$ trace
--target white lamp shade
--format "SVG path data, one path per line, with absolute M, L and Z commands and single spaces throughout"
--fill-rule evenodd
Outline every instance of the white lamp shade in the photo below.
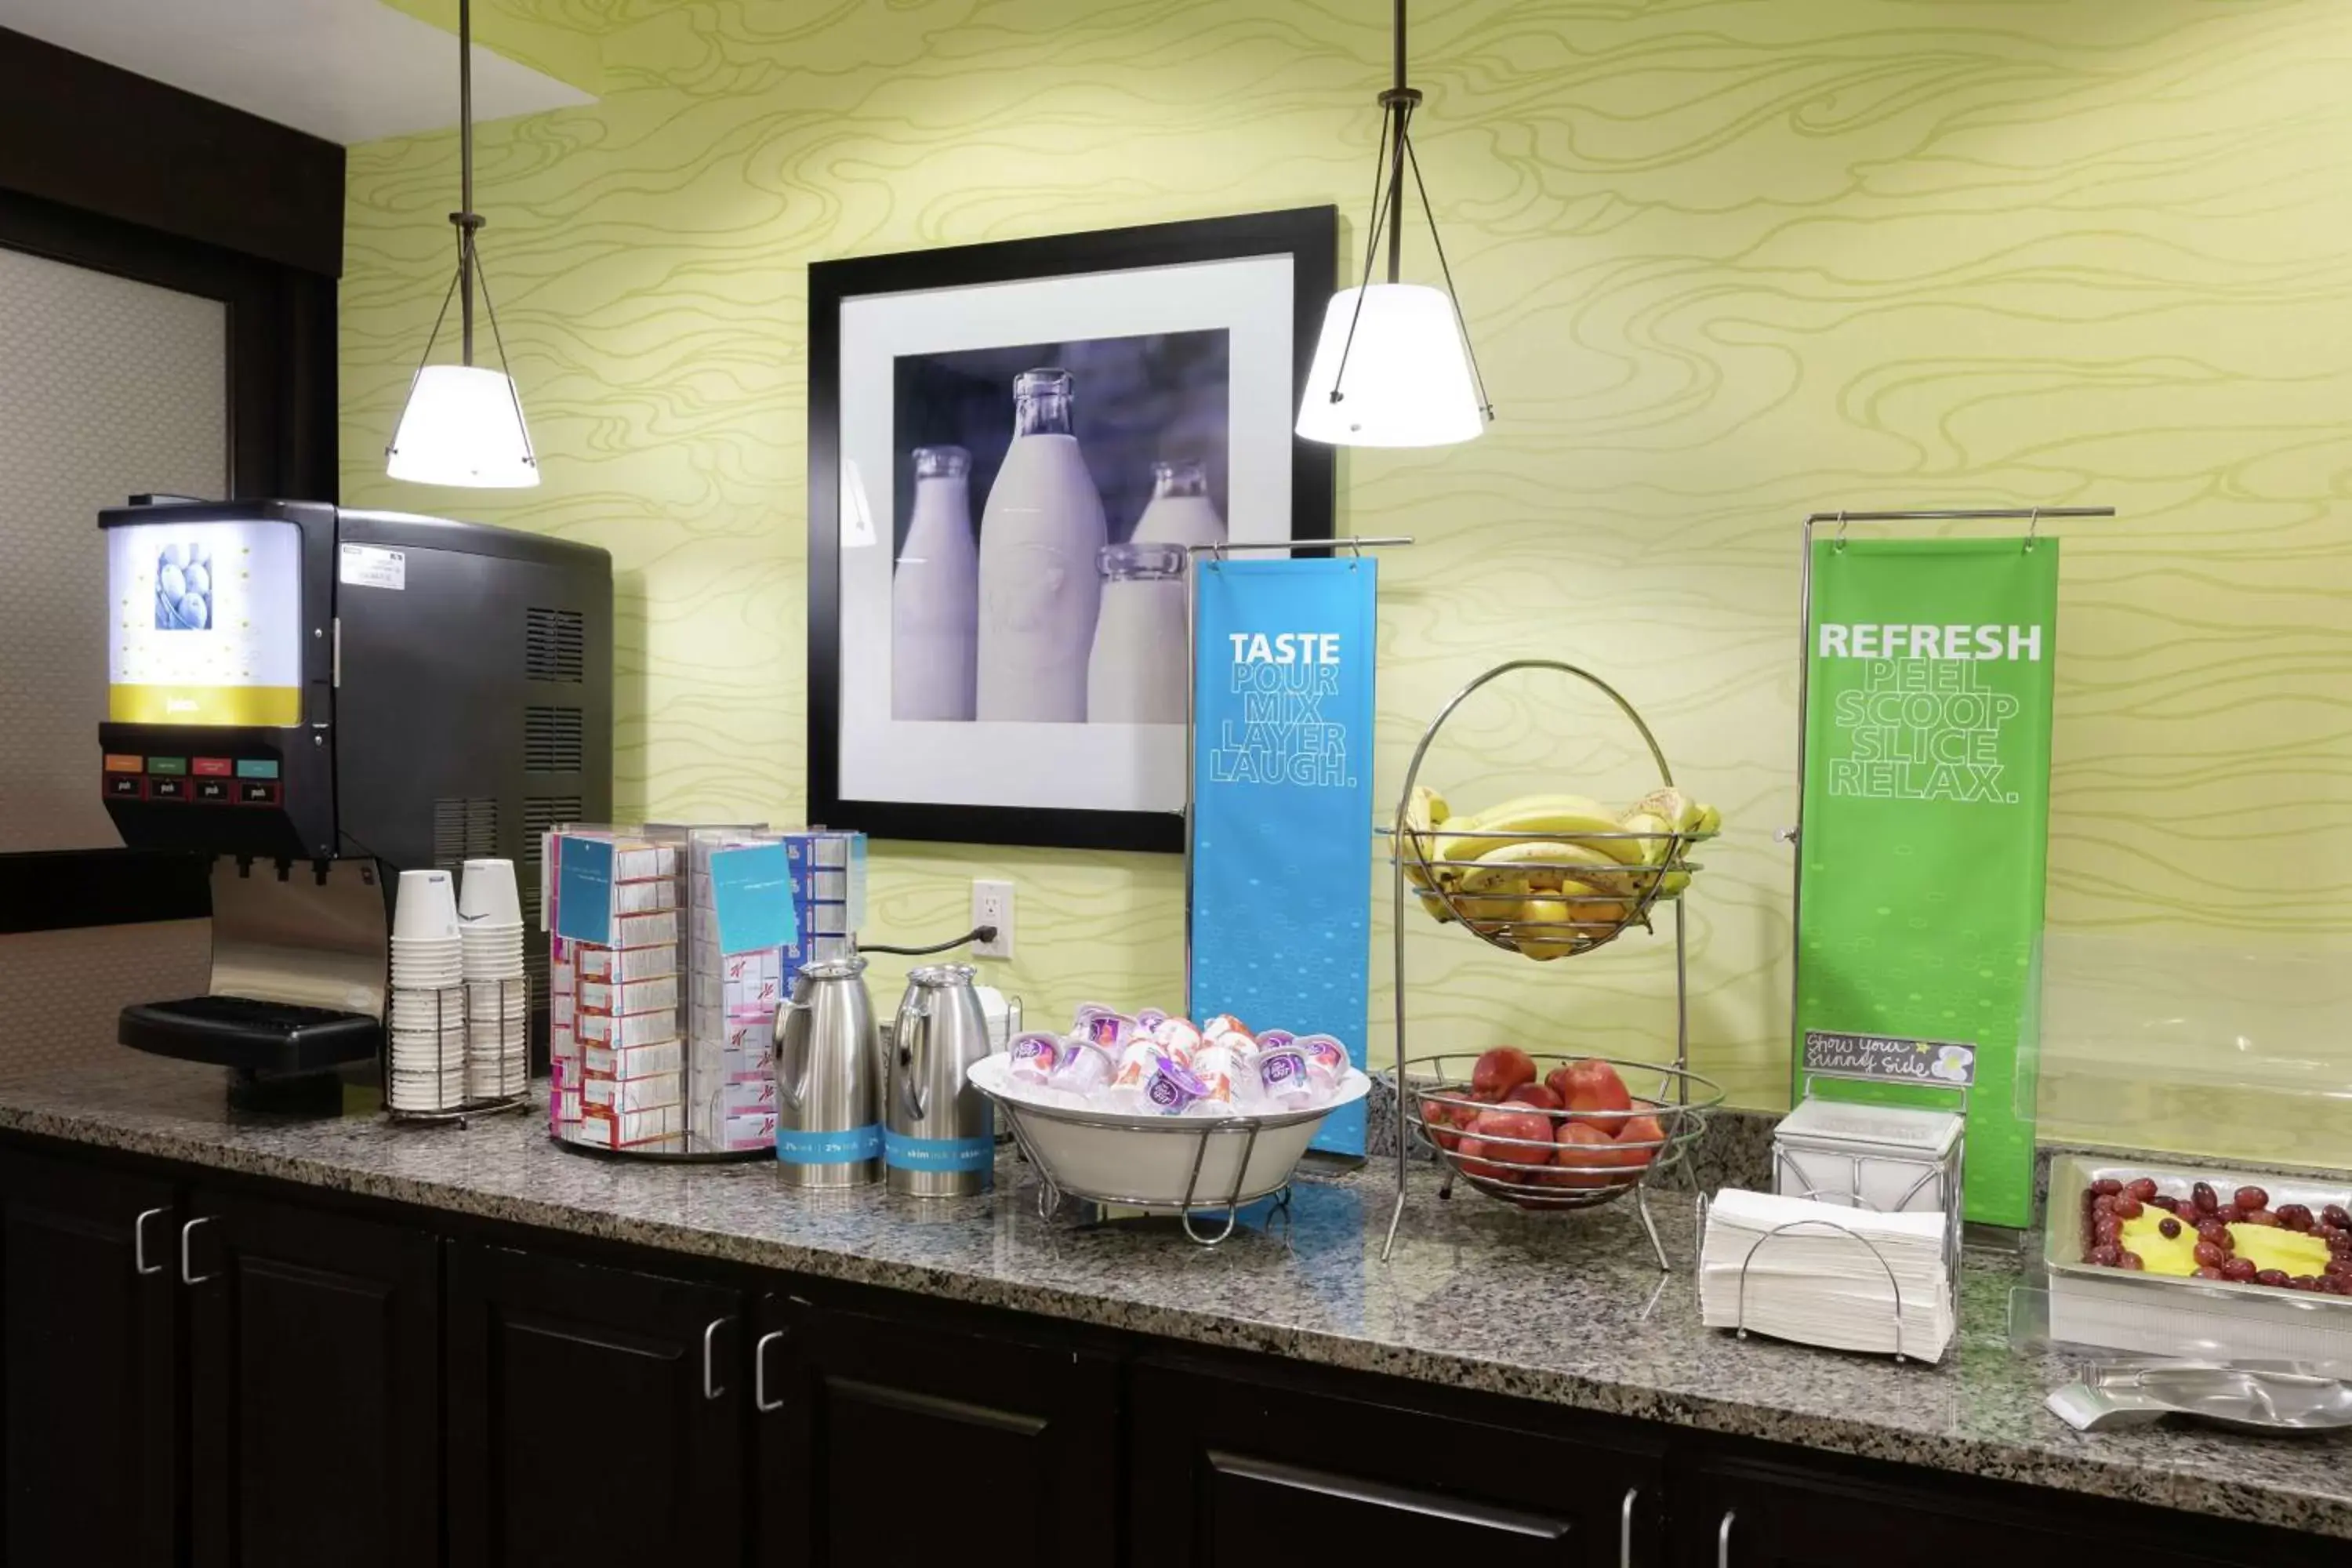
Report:
M 1466 442 L 1481 434 L 1486 424 L 1452 300 L 1444 291 L 1423 285 L 1379 284 L 1339 291 L 1329 302 L 1295 429 L 1301 437 L 1337 445 L 1402 447 Z M 1333 401 L 1335 381 L 1342 396 Z
M 505 374 L 480 366 L 427 365 L 419 372 L 388 453 L 387 472 L 394 479 L 420 483 L 474 488 L 530 488 L 541 482 L 513 385 Z

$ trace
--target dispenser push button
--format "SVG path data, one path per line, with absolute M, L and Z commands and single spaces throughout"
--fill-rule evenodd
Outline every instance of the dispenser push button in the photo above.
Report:
M 278 803 L 279 785 L 276 783 L 249 780 L 240 780 L 237 784 L 236 799 L 239 804 L 274 805 Z
M 148 790 L 147 798 L 152 800 L 183 802 L 188 799 L 188 779 L 173 776 L 157 777 L 152 776 L 147 781 Z
M 231 798 L 231 782 L 226 778 L 204 777 L 194 780 L 194 799 L 200 803 L 212 804 L 226 804 Z
M 144 780 L 134 773 L 110 773 L 105 776 L 105 788 L 107 795 L 113 798 L 139 799 L 144 796 Z

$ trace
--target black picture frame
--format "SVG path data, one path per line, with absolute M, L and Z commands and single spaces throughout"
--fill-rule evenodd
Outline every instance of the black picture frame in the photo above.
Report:
M 841 502 L 840 310 L 845 300 L 860 297 L 1285 255 L 1292 260 L 1293 375 L 1290 405 L 1302 395 L 1338 268 L 1338 208 L 1328 205 L 820 262 L 809 266 L 808 590 L 808 722 L 806 772 L 809 821 L 880 837 L 919 841 L 1181 853 L 1183 820 L 1180 813 L 874 801 L 845 798 L 840 792 L 841 661 Z M 1331 447 L 1291 437 L 1291 531 L 1294 541 L 1329 541 L 1334 531 L 1335 455 Z

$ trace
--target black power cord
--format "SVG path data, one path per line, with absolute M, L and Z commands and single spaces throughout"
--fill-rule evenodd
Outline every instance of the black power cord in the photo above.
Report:
M 998 929 L 992 925 L 982 925 L 962 935 L 927 946 L 900 946 L 859 943 L 858 951 L 862 953 L 881 953 L 906 956 L 919 956 L 940 953 L 974 942 L 985 943 L 995 940 Z

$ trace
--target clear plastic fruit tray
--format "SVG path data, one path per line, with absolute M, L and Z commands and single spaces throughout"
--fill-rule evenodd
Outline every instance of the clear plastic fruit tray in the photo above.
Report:
M 2090 1238 L 2083 1207 L 2084 1192 L 2097 1180 L 2151 1178 L 2166 1197 L 2185 1197 L 2200 1180 L 2225 1195 L 2242 1185 L 2262 1185 L 2276 1205 L 2303 1204 L 2316 1213 L 2332 1205 L 2352 1207 L 2352 1174 L 2341 1180 L 2287 1177 L 2080 1155 L 2055 1158 L 2051 1168 L 2043 1260 L 2049 1279 L 2050 1338 L 2055 1342 L 2169 1356 L 2344 1365 L 2352 1363 L 2352 1297 L 2246 1282 L 2179 1278 L 2103 1266 L 2087 1261 Z
M 1646 1204 L 1646 1190 L 1675 1169 L 1686 1169 L 1691 1152 L 1704 1133 L 1706 1117 L 1725 1098 L 1719 1087 L 1701 1075 L 1673 1068 L 1625 1059 L 1536 1056 L 1539 1080 L 1553 1068 L 1580 1059 L 1606 1061 L 1625 1082 L 1634 1104 L 1627 1112 L 1551 1111 L 1539 1107 L 1525 1107 L 1554 1124 L 1553 1139 L 1475 1137 L 1481 1148 L 1465 1154 L 1463 1145 L 1474 1136 L 1445 1118 L 1498 1109 L 1496 1102 L 1475 1098 L 1467 1077 L 1477 1058 L 1470 1053 L 1452 1053 L 1412 1058 L 1405 1065 L 1403 1114 L 1416 1143 L 1433 1154 L 1447 1172 L 1439 1196 L 1449 1196 L 1455 1177 L 1491 1197 L 1538 1212 L 1593 1208 L 1634 1193 L 1639 1217 L 1663 1270 L 1667 1264 Z M 1577 1121 L 1607 1129 L 1645 1116 L 1655 1120 L 1659 1137 L 1575 1145 L 1591 1152 L 1576 1164 L 1518 1163 L 1513 1154 L 1557 1156 L 1557 1128 Z

